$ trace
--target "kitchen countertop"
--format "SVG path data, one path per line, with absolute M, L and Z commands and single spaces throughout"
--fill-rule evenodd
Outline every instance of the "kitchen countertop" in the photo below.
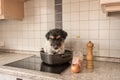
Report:
M 10 53 L 0 53 L 0 66 L 5 64 L 13 62 L 19 60 L 29 57 L 34 56 L 30 54 L 24 54 Z
M 87 70 L 86 71 L 85 64 L 84 65 L 83 70 L 79 73 L 76 74 L 71 72 L 70 69 L 70 67 L 67 69 L 61 74 L 60 75 L 56 74 L 49 73 L 36 71 L 32 70 L 24 69 L 20 68 L 16 68 L 12 67 L 4 66 L 3 65 L 16 61 L 29 57 L 34 56 L 34 55 L 23 54 L 9 53 L 0 53 L 0 73 L 3 74 L 7 74 L 23 78 L 31 79 L 32 80 L 42 80 L 40 79 L 49 80 L 120 80 L 120 63 L 104 62 L 98 61 L 94 61 L 94 70 L 91 72 Z
M 92 71 L 87 70 L 84 64 L 84 67 L 81 73 L 77 74 L 72 74 L 74 73 L 70 72 L 70 68 L 67 70 L 66 71 L 63 75 L 65 76 L 63 77 L 69 80 L 120 80 L 120 63 L 114 63 L 108 62 L 94 61 L 94 70 Z

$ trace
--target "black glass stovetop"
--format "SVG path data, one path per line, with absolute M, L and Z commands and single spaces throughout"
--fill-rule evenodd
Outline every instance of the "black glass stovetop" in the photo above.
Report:
M 28 58 L 27 58 L 14 62 L 4 65 L 5 66 L 9 66 L 14 67 L 27 69 L 39 71 L 53 73 L 60 74 L 66 69 L 70 66 L 70 63 L 66 63 L 61 65 L 49 65 L 41 61 L 40 57 L 33 56 Z

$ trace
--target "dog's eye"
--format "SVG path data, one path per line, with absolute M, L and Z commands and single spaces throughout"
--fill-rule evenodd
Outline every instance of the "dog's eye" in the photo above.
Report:
M 54 40 L 51 38 L 49 38 L 49 40 Z
M 59 40 L 61 38 L 56 38 L 56 40 Z
M 51 39 L 55 39 L 53 38 L 55 37 L 50 35 L 49 38 Z
M 56 38 L 56 39 L 60 39 L 61 37 L 59 34 Z
M 59 39 L 55 39 L 58 40 L 63 40 L 61 38 L 57 38 Z

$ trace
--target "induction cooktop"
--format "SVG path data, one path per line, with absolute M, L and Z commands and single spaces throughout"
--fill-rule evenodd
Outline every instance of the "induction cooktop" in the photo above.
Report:
M 39 71 L 53 73 L 60 74 L 66 69 L 70 66 L 70 63 L 67 63 L 59 65 L 49 65 L 43 62 L 42 62 L 40 57 L 33 56 L 28 58 L 27 58 L 17 61 L 7 64 L 3 65 L 6 66 L 14 67 L 27 69 Z

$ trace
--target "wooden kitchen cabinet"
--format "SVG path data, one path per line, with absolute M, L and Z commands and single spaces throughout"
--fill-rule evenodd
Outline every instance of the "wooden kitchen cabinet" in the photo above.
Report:
M 24 0 L 0 0 L 0 19 L 16 19 L 20 20 L 23 19 L 24 15 Z

